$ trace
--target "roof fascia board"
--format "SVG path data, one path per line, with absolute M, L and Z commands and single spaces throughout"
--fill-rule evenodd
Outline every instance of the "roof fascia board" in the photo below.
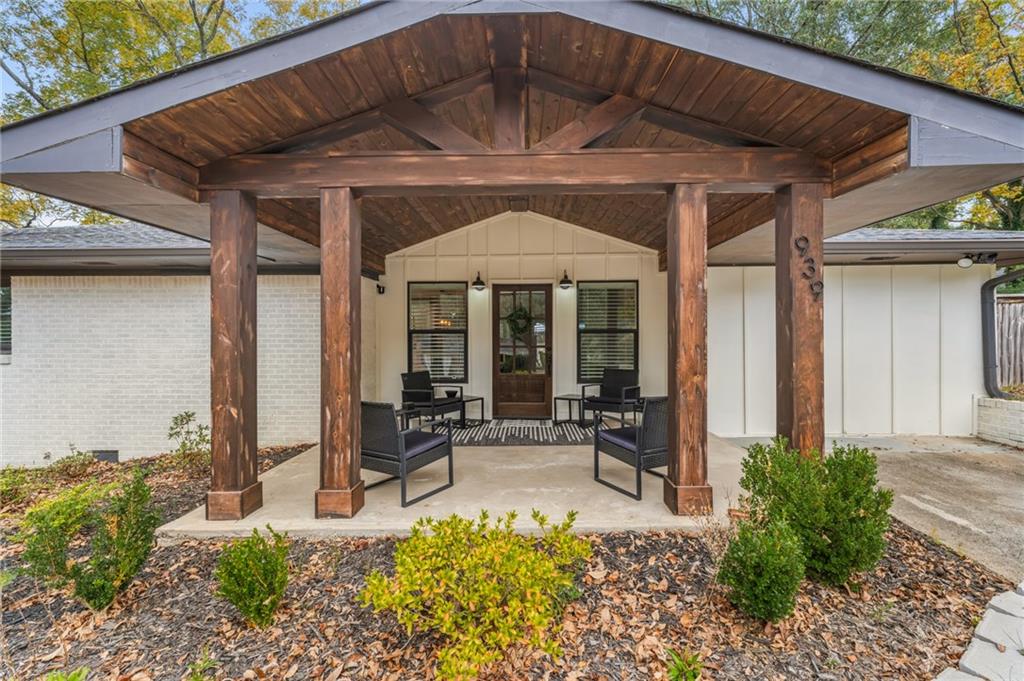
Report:
M 68 141 L 62 142 L 10 160 L 3 160 L 2 171 L 4 175 L 18 175 L 40 173 L 71 172 L 120 172 L 122 168 L 122 130 L 120 126 L 103 129 Z M 6 147 L 8 133 L 4 133 L 4 146 Z
M 879 254 L 945 253 L 984 252 L 1024 252 L 1024 238 L 1018 241 L 1008 240 L 973 240 L 951 241 L 942 240 L 926 241 L 878 241 L 866 242 L 862 241 L 834 242 L 825 241 L 825 253 L 838 255 Z
M 1021 164 L 1024 174 L 1024 138 L 1019 145 L 1013 145 L 942 124 L 916 116 L 911 116 L 909 127 L 909 162 L 912 167 L 1006 164 Z
M 611 0 L 604 2 L 590 2 L 578 0 L 532 0 L 533 4 L 586 21 L 592 22 L 713 57 L 893 110 L 918 116 L 1014 146 L 1024 146 L 1024 114 L 923 82 L 889 73 L 782 42 L 774 38 L 695 18 L 651 3 L 628 0 Z
M 239 51 L 154 80 L 150 82 L 73 106 L 68 109 L 3 130 L 2 161 L 12 159 L 49 146 L 121 124 L 200 97 L 317 59 L 421 22 L 465 4 L 465 0 L 397 1 L 374 4 L 361 11 L 334 21 L 328 21 L 309 29 Z

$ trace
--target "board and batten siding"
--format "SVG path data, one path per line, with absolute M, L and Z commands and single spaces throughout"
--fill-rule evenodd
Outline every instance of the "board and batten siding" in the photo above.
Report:
M 42 465 L 48 451 L 56 459 L 69 453 L 69 443 L 80 449 L 118 449 L 122 459 L 168 451 L 167 431 L 171 418 L 180 411 L 195 411 L 200 423 L 210 424 L 210 282 L 207 276 L 111 276 L 17 277 L 12 278 L 13 350 L 10 363 L 1 367 L 0 465 Z M 260 446 L 319 440 L 319 340 L 320 336 L 319 277 L 314 275 L 260 275 L 257 286 L 258 435 Z M 375 398 L 375 287 L 373 281 L 362 279 L 363 371 L 361 390 L 370 399 Z

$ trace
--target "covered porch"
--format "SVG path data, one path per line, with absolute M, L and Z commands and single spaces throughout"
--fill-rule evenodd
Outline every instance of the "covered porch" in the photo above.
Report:
M 202 507 L 161 527 L 157 535 L 163 543 L 186 538 L 244 536 L 269 524 L 279 531 L 287 531 L 291 536 L 366 535 L 406 534 L 415 519 L 427 515 L 438 517 L 453 513 L 472 518 L 485 509 L 493 516 L 510 511 L 518 512 L 517 527 L 526 532 L 536 528 L 529 515 L 534 508 L 558 520 L 571 510 L 580 513 L 574 527 L 581 532 L 664 529 L 697 529 L 698 518 L 671 514 L 662 501 L 660 478 L 644 474 L 644 500 L 637 502 L 595 482 L 592 478 L 592 447 L 584 446 L 455 447 L 456 485 L 407 509 L 400 506 L 397 481 L 365 491 L 365 508 L 351 519 L 317 519 L 313 495 L 319 484 L 319 447 L 315 447 L 263 474 L 263 506 L 246 517 L 232 521 L 208 521 Z M 712 435 L 709 439 L 708 483 L 714 490 L 714 514 L 722 518 L 739 497 L 740 462 L 744 451 L 737 445 Z M 438 462 L 416 472 L 411 479 L 411 494 L 438 486 L 447 476 L 444 462 Z M 632 484 L 632 471 L 622 464 L 603 465 L 602 475 L 624 487 Z M 364 472 L 364 481 L 368 486 L 383 476 L 375 472 Z
M 1014 145 L 1020 122 L 996 104 L 646 3 L 373 3 L 323 22 L 82 104 L 5 128 L 4 182 L 205 237 L 211 242 L 211 413 L 213 464 L 206 521 L 250 522 L 283 509 L 355 531 L 392 506 L 387 485 L 367 493 L 361 462 L 360 404 L 362 366 L 360 293 L 363 278 L 385 275 L 388 255 L 506 211 L 539 213 L 654 250 L 665 276 L 667 432 L 667 469 L 642 502 L 655 517 L 724 511 L 714 472 L 734 455 L 709 444 L 707 410 L 707 264 L 774 263 L 776 430 L 807 454 L 824 446 L 823 238 L 1018 176 L 1022 150 Z M 265 261 L 320 273 L 320 447 L 262 480 L 257 478 L 257 270 Z M 501 451 L 458 455 L 455 489 L 429 500 L 439 508 L 460 494 L 479 503 L 479 488 L 511 494 L 546 465 L 542 450 L 521 457 L 539 467 L 516 480 L 473 474 L 473 466 Z M 590 503 L 589 457 L 549 452 L 576 484 L 557 493 Z M 432 510 L 425 504 L 407 510 L 416 516 Z M 493 465 L 519 467 L 514 456 Z M 940 125 L 921 116 L 947 116 Z

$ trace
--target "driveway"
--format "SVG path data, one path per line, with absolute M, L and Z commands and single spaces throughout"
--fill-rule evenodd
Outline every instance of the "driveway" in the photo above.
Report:
M 925 436 L 837 438 L 840 443 L 852 443 L 872 449 L 878 456 L 880 483 L 894 490 L 893 515 L 950 547 L 967 555 L 1015 582 L 1024 580 L 1024 451 L 972 438 Z M 744 445 L 751 440 L 744 438 L 733 441 Z

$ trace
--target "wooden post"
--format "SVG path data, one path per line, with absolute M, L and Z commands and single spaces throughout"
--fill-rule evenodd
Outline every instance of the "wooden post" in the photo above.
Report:
M 253 196 L 239 191 L 226 190 L 212 192 L 210 204 L 211 218 L 211 413 L 212 479 L 206 502 L 207 520 L 238 520 L 262 506 L 262 483 L 257 480 L 257 375 L 256 338 L 257 262 L 256 201 Z
M 360 354 L 361 229 L 359 210 L 350 188 L 322 188 L 320 194 L 321 220 L 321 391 L 320 488 L 316 491 L 315 517 L 352 517 L 364 506 L 364 485 L 360 475 Z
M 824 445 L 823 216 L 823 184 L 791 184 L 777 191 L 775 215 L 776 293 L 776 337 L 777 432 L 806 455 L 821 455 Z
M 669 328 L 668 369 L 669 424 L 668 429 L 668 472 L 664 482 L 664 500 L 669 509 L 676 515 L 710 514 L 712 510 L 712 489 L 707 482 L 707 352 L 707 306 L 706 283 L 707 255 L 707 189 L 705 185 L 677 185 L 669 195 L 668 226 L 668 318 Z

